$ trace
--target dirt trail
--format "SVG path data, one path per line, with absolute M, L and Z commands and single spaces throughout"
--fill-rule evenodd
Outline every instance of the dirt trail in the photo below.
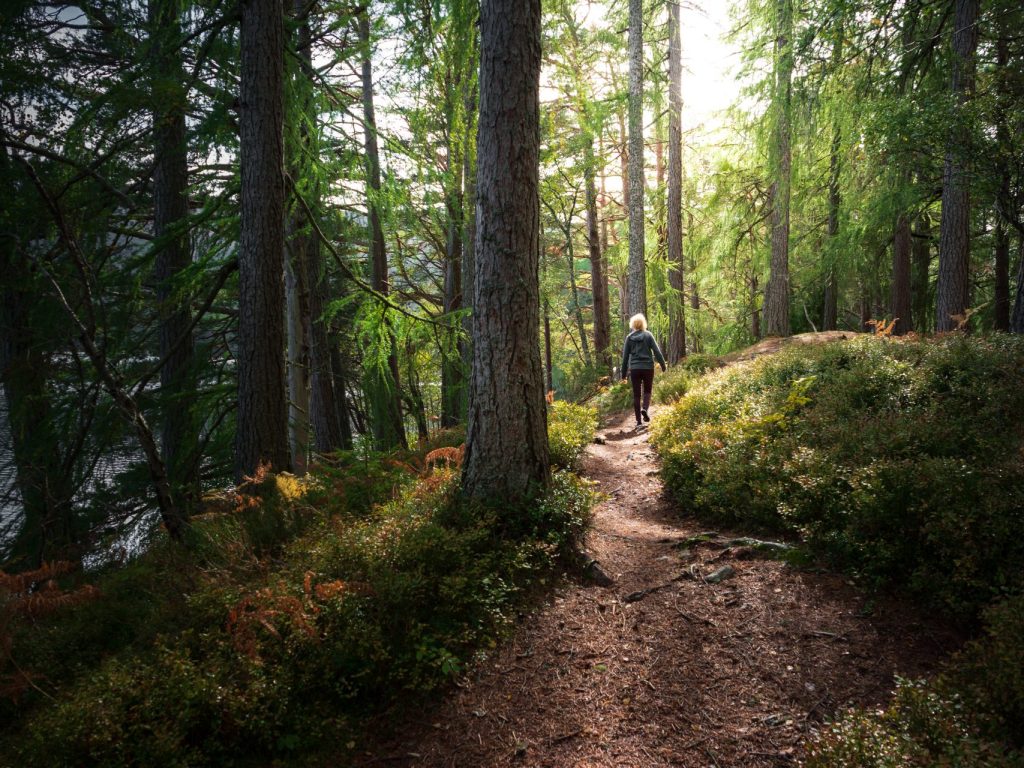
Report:
M 926 673 L 956 644 L 953 636 L 912 616 L 905 605 L 877 601 L 868 612 L 865 598 L 837 575 L 803 572 L 771 559 L 746 559 L 747 552 L 706 545 L 681 549 L 678 542 L 706 529 L 682 514 L 663 495 L 655 457 L 644 432 L 633 432 L 631 413 L 602 429 L 607 444 L 590 446 L 584 470 L 609 497 L 598 508 L 588 547 L 616 582 L 607 589 L 584 583 L 565 583 L 542 608 L 524 620 L 512 638 L 468 676 L 430 712 L 396 723 L 355 764 L 473 768 L 511 765 L 559 768 L 689 766 L 795 766 L 807 732 L 847 703 L 872 704 L 884 700 L 893 685 L 893 675 L 914 676 Z M 728 563 L 736 570 L 734 577 L 713 585 L 701 577 Z M 664 586 L 634 602 L 624 601 L 633 592 Z M 675 580 L 686 570 L 699 577 Z

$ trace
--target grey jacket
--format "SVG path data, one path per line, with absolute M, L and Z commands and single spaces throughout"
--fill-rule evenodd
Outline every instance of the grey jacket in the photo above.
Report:
M 626 338 L 623 349 L 621 368 L 621 373 L 624 379 L 628 370 L 654 370 L 655 360 L 659 363 L 664 371 L 666 365 L 664 357 L 653 335 L 648 330 L 631 332 Z

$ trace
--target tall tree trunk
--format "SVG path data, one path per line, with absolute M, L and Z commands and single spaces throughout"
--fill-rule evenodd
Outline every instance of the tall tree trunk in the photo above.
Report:
M 353 449 L 353 423 L 358 434 L 366 434 L 366 428 L 360 413 L 350 402 L 348 380 L 348 369 L 342 353 L 341 344 L 341 335 L 336 329 L 332 329 L 329 337 L 330 341 L 329 348 L 330 363 L 333 390 L 337 407 L 338 427 L 341 438 L 340 448 L 347 450 Z
M 604 165 L 605 151 L 603 139 L 599 134 L 599 149 L 602 159 L 599 178 L 600 182 L 600 251 L 602 255 L 602 263 L 604 268 L 604 288 L 605 298 L 608 304 L 609 339 L 610 337 L 610 297 L 608 289 L 607 255 L 609 247 L 609 217 L 608 207 L 609 199 L 606 186 L 606 177 Z
M 566 231 L 566 248 L 568 272 L 570 283 L 570 291 L 572 298 L 572 308 L 581 340 L 582 361 L 587 368 L 591 367 L 592 363 L 582 310 L 579 300 L 579 296 L 576 278 L 575 258 L 572 234 L 572 223 L 570 217 Z
M 893 250 L 893 264 L 891 294 L 892 315 L 894 322 L 893 335 L 903 335 L 913 330 L 911 278 L 912 237 L 909 219 L 906 213 L 901 213 L 898 217 L 894 233 Z
M 407 412 L 413 414 L 416 422 L 417 430 L 417 439 L 421 445 L 426 443 L 429 439 L 429 426 L 426 413 L 425 401 L 422 392 L 416 373 L 414 360 L 416 351 L 411 340 L 406 339 L 406 352 L 407 370 L 406 375 Z
M 362 51 L 362 91 L 364 126 L 364 142 L 367 183 L 367 201 L 369 218 L 371 285 L 379 293 L 386 296 L 391 292 L 384 238 L 380 214 L 381 183 L 373 91 L 370 28 L 368 13 L 365 8 L 358 18 L 358 28 Z M 367 372 L 367 398 L 370 405 L 372 426 L 376 448 L 383 450 L 408 447 L 402 417 L 400 380 L 396 339 L 390 329 L 390 321 L 385 313 L 382 318 L 389 328 L 390 343 L 386 369 L 373 368 Z
M 466 213 L 466 224 L 464 228 L 464 236 L 462 270 L 462 307 L 470 311 L 465 314 L 463 321 L 463 329 L 464 339 L 460 347 L 464 371 L 467 378 L 465 383 L 467 407 L 469 391 L 469 378 L 472 362 L 472 317 L 475 274 L 475 248 L 477 229 L 477 206 L 476 129 L 467 130 L 464 167 L 465 179 L 465 197 L 469 202 Z M 474 127 L 477 121 L 477 89 L 467 87 L 465 94 L 467 115 L 472 117 Z
M 553 378 L 552 343 L 551 337 L 550 316 L 550 303 L 545 299 L 543 316 L 544 334 L 545 369 L 546 379 L 546 389 L 548 393 L 554 391 Z
M 684 293 L 685 273 L 682 221 L 682 142 L 681 125 L 682 103 L 681 80 L 682 76 L 681 53 L 680 5 L 678 0 L 669 0 L 668 44 L 669 48 L 669 112 L 668 137 L 667 229 L 667 256 L 669 284 L 672 289 L 669 295 L 669 337 L 666 352 L 670 363 L 675 364 L 686 355 L 685 303 Z
M 453 313 L 462 308 L 463 232 L 464 217 L 463 208 L 463 177 L 460 158 L 456 185 L 449 191 L 447 204 L 448 226 L 444 274 L 443 299 L 445 313 Z M 458 323 L 453 321 L 442 355 L 441 382 L 441 427 L 452 427 L 461 422 L 465 411 L 465 377 L 458 339 Z M 449 150 L 450 163 L 454 154 Z
M 1016 277 L 1016 288 L 1013 303 L 1013 309 L 1010 321 L 1010 332 L 1018 334 L 1024 333 L 1024 233 L 1018 233 L 1018 269 Z
M 185 514 L 198 493 L 196 479 L 198 460 L 197 430 L 194 421 L 193 339 L 189 296 L 173 283 L 192 263 L 190 239 L 186 227 L 189 211 L 186 113 L 189 107 L 181 56 L 181 0 L 149 0 L 153 66 L 152 109 L 154 144 L 153 187 L 154 209 L 154 232 L 158 247 L 154 272 L 159 320 L 159 356 L 165 361 L 160 373 L 160 392 L 164 406 L 161 434 L 161 449 L 176 500 Z
M 462 309 L 466 305 L 464 275 L 468 228 L 465 199 L 472 159 L 472 138 L 470 129 L 474 121 L 475 99 L 470 95 L 476 84 L 472 71 L 476 56 L 474 19 L 462 18 L 460 29 L 469 37 L 462 43 L 468 50 L 459 51 L 462 56 L 452 66 L 451 81 L 446 89 L 445 128 L 447 135 L 446 209 L 448 221 L 444 278 L 444 309 L 448 314 Z M 452 321 L 442 356 L 441 385 L 441 427 L 449 427 L 464 422 L 467 404 L 468 351 L 464 336 L 464 323 Z
M 980 0 L 955 0 L 955 18 L 952 36 L 952 67 L 951 90 L 955 103 L 954 125 L 948 136 L 943 177 L 936 312 L 936 331 L 952 331 L 965 325 L 969 299 L 970 207 L 970 175 L 968 153 L 970 134 L 963 125 L 965 106 L 974 88 L 975 56 L 978 38 L 977 23 Z
M 481 51 L 478 150 L 478 213 L 473 325 L 473 360 L 470 404 L 462 483 L 467 496 L 516 503 L 547 483 L 549 468 L 543 374 L 536 334 L 540 319 L 538 268 L 539 228 L 539 79 L 541 59 L 541 0 L 483 0 L 481 7 Z
M 833 136 L 830 149 L 830 160 L 828 198 L 829 203 L 828 214 L 828 236 L 831 255 L 826 278 L 822 330 L 827 331 L 836 329 L 838 318 L 838 281 L 836 276 L 837 266 L 837 239 L 839 231 L 839 216 L 842 199 L 840 183 L 841 165 L 841 150 L 842 132 L 837 120 L 833 127 Z M 841 49 L 841 44 L 837 43 L 834 59 L 838 57 L 837 51 Z
M 913 267 L 914 271 L 912 293 L 914 326 L 922 331 L 930 327 L 928 321 L 928 314 L 930 305 L 929 292 L 931 257 L 931 221 L 928 213 L 923 213 L 917 217 L 912 231 Z
M 758 279 L 756 274 L 752 274 L 749 281 L 750 287 L 750 299 L 752 308 L 751 315 L 751 333 L 754 340 L 756 341 L 761 339 L 761 312 L 758 306 Z
M 39 302 L 37 293 L 32 289 L 31 268 L 26 260 L 15 254 L 13 240 L 4 237 L 0 263 L 4 277 L 0 300 L 0 380 L 3 384 L 12 441 L 12 453 L 16 486 L 21 498 L 22 521 L 8 550 L 10 562 L 20 569 L 36 569 L 43 561 L 66 558 L 68 548 L 73 542 L 70 477 L 62 462 L 60 438 L 52 418 L 52 405 L 48 382 L 48 368 L 44 347 L 38 333 L 38 318 L 32 315 Z
M 293 260 L 302 270 L 291 278 L 301 286 L 301 316 L 303 324 L 301 331 L 306 350 L 304 358 L 306 384 L 309 396 L 297 398 L 292 392 L 292 430 L 307 439 L 312 426 L 313 446 L 318 453 L 326 453 L 351 446 L 350 432 L 346 443 L 338 399 L 344 395 L 335 392 L 331 363 L 330 332 L 324 316 L 329 296 L 326 268 L 319 239 L 312 233 L 305 206 L 293 204 L 289 233 Z M 295 74 L 299 96 L 298 108 L 304 117 L 298 132 L 298 144 L 292 176 L 297 182 L 301 176 L 302 158 L 315 155 L 318 151 L 316 131 L 309 128 L 319 121 L 309 76 L 312 70 L 311 31 L 309 22 L 310 4 L 305 0 L 293 0 L 293 12 L 298 21 L 296 49 L 300 67 Z M 313 211 L 320 210 L 319 186 L 314 181 L 309 194 L 314 198 L 307 202 Z M 292 340 L 297 334 L 289 332 L 289 356 L 291 360 Z M 289 314 L 295 296 L 289 292 Z M 304 419 L 301 410 L 304 406 L 307 410 Z M 305 430 L 298 425 L 305 421 Z M 292 368 L 291 376 L 299 373 Z
M 288 241 L 289 245 L 285 254 L 285 284 L 286 306 L 287 368 L 289 403 L 289 441 L 293 471 L 298 475 L 305 475 L 307 471 L 310 427 L 309 346 L 306 334 L 310 310 L 305 278 L 307 271 L 305 245 L 305 237 L 299 228 L 301 224 L 293 219 L 289 223 Z
M 859 304 L 860 316 L 860 330 L 863 332 L 869 332 L 873 329 L 869 322 L 872 318 L 873 313 L 872 309 L 870 288 L 866 282 L 862 282 L 860 286 L 861 295 Z
M 306 262 L 307 271 L 306 280 L 309 294 L 309 310 L 307 334 L 309 341 L 310 393 L 310 420 L 313 431 L 314 445 L 317 452 L 324 453 L 351 447 L 351 431 L 347 414 L 343 407 L 344 392 L 335 390 L 330 334 L 327 321 L 324 317 L 328 302 L 328 282 L 325 265 L 319 240 L 310 239 Z
M 993 326 L 995 330 L 1008 331 L 1010 324 L 1010 303 L 1009 264 L 1010 238 L 1008 229 L 1004 221 L 998 219 L 996 225 L 994 261 L 995 280 L 994 291 L 994 321 Z
M 1010 236 L 1007 221 L 1012 204 L 1010 170 L 1013 147 L 1007 122 L 1009 43 L 1008 21 L 1004 21 L 996 42 L 997 60 L 997 77 L 996 136 L 998 148 L 999 182 L 996 205 L 996 225 L 994 259 L 994 329 L 1008 332 L 1010 324 L 1010 302 L 1009 269 Z
M 290 469 L 286 391 L 283 264 L 284 248 L 283 107 L 284 32 L 283 9 L 280 0 L 247 0 L 242 5 L 241 32 L 241 92 L 240 105 L 241 229 L 239 261 L 238 405 L 235 470 L 236 481 L 254 473 L 261 463 L 268 463 L 273 471 Z
M 793 0 L 777 0 L 775 14 L 775 78 L 772 105 L 775 122 L 772 152 L 771 221 L 771 250 L 770 275 L 765 291 L 764 314 L 766 334 L 770 336 L 790 336 L 789 231 L 790 224 L 791 158 L 790 138 L 791 128 L 791 83 L 793 67 Z
M 610 329 L 608 285 L 599 231 L 596 177 L 596 159 L 594 153 L 593 134 L 588 130 L 584 147 L 586 204 L 587 208 L 587 230 L 589 258 L 591 265 L 591 282 L 593 302 L 594 348 L 596 364 L 605 372 L 610 372 L 612 361 L 610 351 Z
M 643 94 L 643 0 L 629 0 L 629 75 L 628 108 L 629 137 L 628 182 L 629 246 L 627 297 L 628 303 L 625 314 L 647 313 L 646 276 L 645 260 L 644 179 Z

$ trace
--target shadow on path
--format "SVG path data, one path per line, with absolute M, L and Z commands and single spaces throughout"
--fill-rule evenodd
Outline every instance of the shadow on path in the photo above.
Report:
M 598 508 L 587 546 L 616 582 L 610 588 L 564 583 L 541 609 L 524 620 L 511 639 L 478 666 L 428 712 L 397 722 L 383 718 L 389 729 L 355 758 L 355 765 L 485 768 L 492 766 L 546 766 L 552 768 L 692 766 L 795 766 L 806 737 L 824 718 L 847 704 L 875 704 L 885 699 L 894 684 L 892 675 L 915 676 L 929 672 L 955 645 L 955 637 L 916 618 L 906 605 L 878 601 L 869 613 L 866 599 L 838 575 L 799 571 L 775 560 L 733 558 L 735 553 L 710 544 L 679 548 L 679 542 L 705 528 L 680 514 L 664 496 L 646 431 L 633 431 L 631 412 L 603 432 L 607 442 L 589 447 L 584 471 L 608 497 Z M 715 585 L 702 578 L 727 563 L 736 574 Z M 631 603 L 623 597 L 653 587 L 660 588 Z

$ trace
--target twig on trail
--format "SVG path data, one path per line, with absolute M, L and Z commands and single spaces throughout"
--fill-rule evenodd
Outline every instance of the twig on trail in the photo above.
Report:
M 629 604 L 641 600 L 651 594 L 669 587 L 680 581 L 697 578 L 694 574 L 688 571 L 684 571 L 666 583 L 631 593 L 622 598 L 620 602 L 624 604 Z
M 557 744 L 563 742 L 580 735 L 584 732 L 582 728 L 578 728 L 573 731 L 547 740 L 549 744 Z
M 714 622 L 706 618 L 695 618 L 678 608 L 674 608 L 678 614 L 691 623 L 701 623 L 710 626 L 717 626 Z
M 812 630 L 804 634 L 805 637 L 824 637 L 846 641 L 848 639 L 843 635 L 826 631 Z

